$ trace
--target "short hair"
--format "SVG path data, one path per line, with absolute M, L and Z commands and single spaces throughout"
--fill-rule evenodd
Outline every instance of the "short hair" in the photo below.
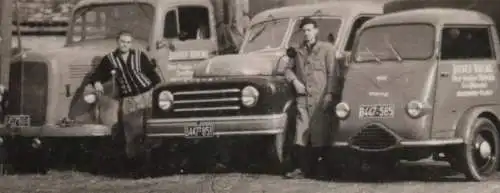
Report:
M 308 24 L 312 24 L 316 29 L 317 27 L 317 22 L 311 18 L 310 17 L 306 17 L 302 19 L 300 24 L 300 28 L 302 28 L 306 25 Z
M 123 30 L 119 32 L 118 33 L 116 37 L 116 41 L 117 40 L 122 36 L 125 35 L 133 37 L 133 35 L 130 31 L 124 30 Z

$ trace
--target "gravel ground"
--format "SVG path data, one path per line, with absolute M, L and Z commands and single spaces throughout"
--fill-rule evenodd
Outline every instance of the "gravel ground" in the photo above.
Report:
M 368 180 L 364 179 L 350 180 L 342 179 L 334 181 L 322 181 L 309 179 L 295 180 L 285 180 L 278 176 L 255 174 L 227 173 L 223 174 L 188 174 L 139 179 L 114 178 L 101 176 L 96 176 L 85 173 L 68 171 L 51 171 L 45 175 L 14 175 L 0 177 L 0 193 L 32 193 L 36 192 L 43 193 L 61 192 L 68 193 L 110 193 L 114 192 L 125 193 L 204 193 L 269 193 L 273 192 L 280 193 L 325 193 L 330 192 L 341 193 L 373 193 L 377 192 L 392 193 L 427 193 L 431 192 L 478 193 L 485 193 L 500 192 L 500 184 L 494 180 L 486 182 L 465 182 L 462 175 L 448 175 L 448 168 L 446 164 L 439 164 L 419 163 L 417 164 L 405 165 L 393 171 L 387 173 L 386 177 L 381 177 L 376 180 Z

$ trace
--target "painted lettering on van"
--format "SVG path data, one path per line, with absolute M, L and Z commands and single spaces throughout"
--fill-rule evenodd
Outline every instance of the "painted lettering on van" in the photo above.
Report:
M 495 66 L 492 64 L 454 64 L 453 67 L 452 79 L 452 83 L 459 84 L 459 88 L 455 95 L 458 97 L 470 97 L 489 96 L 493 96 L 494 92 L 495 85 L 491 85 L 492 83 L 496 83 L 495 70 Z

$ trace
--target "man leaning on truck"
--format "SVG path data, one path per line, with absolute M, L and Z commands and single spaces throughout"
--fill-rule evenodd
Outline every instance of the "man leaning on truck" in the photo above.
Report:
M 125 150 L 128 157 L 135 157 L 139 151 L 143 135 L 143 129 L 142 124 L 138 123 L 137 118 L 143 114 L 137 113 L 146 108 L 151 106 L 152 94 L 153 87 L 161 81 L 160 76 L 155 72 L 155 67 L 146 54 L 139 50 L 131 48 L 133 36 L 130 32 L 121 31 L 116 38 L 118 46 L 114 51 L 105 55 L 94 71 L 89 80 L 97 92 L 104 93 L 104 88 L 102 83 L 107 82 L 113 78 L 112 71 L 115 71 L 115 80 L 117 91 L 116 97 L 119 102 L 119 106 L 111 111 L 116 111 L 116 115 L 107 115 L 112 117 L 112 123 L 117 123 L 121 120 L 121 128 L 125 138 Z
M 304 33 L 305 37 L 305 41 L 296 49 L 290 48 L 287 52 L 291 59 L 285 71 L 285 78 L 294 86 L 296 93 L 297 110 L 295 142 L 297 148 L 293 151 L 297 153 L 296 158 L 298 169 L 285 175 L 286 178 L 302 178 L 310 175 L 312 169 L 316 169 L 315 165 L 317 164 L 320 157 L 325 157 L 326 151 L 330 145 L 331 139 L 331 133 L 333 124 L 331 115 L 334 92 L 336 90 L 335 71 L 334 48 L 332 44 L 328 42 L 318 41 L 317 36 L 319 30 L 316 22 L 310 18 L 304 18 L 301 22 L 300 27 Z M 325 171 L 326 167 L 319 170 Z

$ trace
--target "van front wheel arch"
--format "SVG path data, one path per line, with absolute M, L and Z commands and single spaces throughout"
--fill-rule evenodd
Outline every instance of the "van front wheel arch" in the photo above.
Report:
M 497 172 L 498 164 L 500 139 L 499 138 L 499 133 L 494 123 L 487 118 L 479 117 L 474 122 L 468 130 L 468 134 L 465 140 L 466 140 L 464 144 L 456 147 L 453 154 L 454 159 L 450 162 L 453 167 L 466 175 L 469 180 L 480 181 L 488 180 L 490 178 Z

